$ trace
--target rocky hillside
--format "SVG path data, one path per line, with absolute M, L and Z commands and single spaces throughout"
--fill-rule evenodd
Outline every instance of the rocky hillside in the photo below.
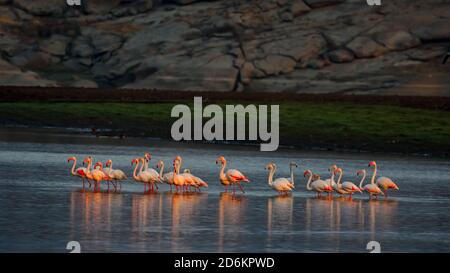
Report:
M 450 2 L 446 0 L 383 0 L 380 7 L 368 6 L 364 0 L 237 0 L 198 1 L 192 0 L 85 0 L 82 7 L 69 7 L 64 0 L 0 0 L 0 85 L 39 86 L 110 87 L 169 90 L 251 91 L 321 93 L 326 92 L 353 93 L 450 95 L 450 64 L 442 65 L 440 61 L 450 46 Z

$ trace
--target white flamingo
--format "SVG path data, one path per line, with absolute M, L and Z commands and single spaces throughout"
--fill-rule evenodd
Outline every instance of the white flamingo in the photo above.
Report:
M 73 161 L 73 165 L 71 169 L 71 174 L 74 176 L 80 177 L 82 180 L 82 186 L 84 190 L 85 181 L 85 177 L 90 186 L 88 187 L 91 187 L 91 183 L 86 177 L 87 169 L 84 167 L 79 167 L 76 169 L 75 169 L 77 162 L 77 158 L 73 156 L 74 157 L 69 157 L 67 160 L 68 162 Z
M 399 190 L 399 188 L 390 178 L 386 177 L 380 177 L 376 179 L 376 182 L 377 186 L 381 188 L 384 192 L 385 197 L 387 197 L 387 190 L 390 189 Z M 377 171 L 377 165 L 375 161 L 373 161 L 369 163 L 369 167 L 374 167 L 374 171 L 373 175 L 375 178 Z
M 224 191 L 227 191 L 229 185 L 233 185 L 237 184 L 242 192 L 245 193 L 244 189 L 243 188 L 240 183 L 245 182 L 249 183 L 250 181 L 239 171 L 235 169 L 229 169 L 225 172 L 226 165 L 227 163 L 226 159 L 222 156 L 221 156 L 216 159 L 216 165 L 220 162 L 222 166 L 220 172 L 219 177 L 221 184 L 225 186 L 226 190 Z M 233 189 L 233 192 L 235 192 L 235 189 Z
M 271 163 L 266 165 L 265 169 L 269 169 L 268 184 L 269 186 L 276 191 L 281 194 L 286 194 L 291 191 L 295 188 L 294 183 L 294 173 L 293 168 L 298 166 L 296 163 L 292 162 L 290 164 L 290 171 L 291 177 L 289 178 L 278 178 L 273 181 L 273 177 L 276 171 L 277 167 L 275 163 Z
M 151 156 L 149 153 L 145 153 L 144 158 L 144 167 L 143 171 L 148 173 L 150 178 L 151 187 L 151 191 L 155 191 L 154 190 L 155 185 L 157 190 L 158 190 L 158 185 L 157 187 L 156 183 L 162 183 L 159 174 L 155 169 L 151 168 L 148 167 L 149 161 L 151 160 Z
M 304 177 L 309 176 L 309 178 L 306 186 L 307 190 L 312 191 L 316 191 L 317 193 L 317 197 L 320 197 L 322 192 L 330 192 L 333 190 L 331 185 L 325 181 L 320 179 L 320 177 L 316 176 L 317 180 L 312 181 L 314 176 L 311 170 L 306 170 L 304 173 Z
M 384 195 L 384 194 L 381 190 L 375 183 L 375 176 L 372 177 L 371 182 L 372 183 L 365 185 L 363 188 L 362 185 L 366 177 L 366 170 L 363 169 L 356 172 L 358 176 L 362 175 L 363 176 L 360 182 L 359 187 L 362 191 L 364 191 L 368 192 L 370 196 L 369 198 L 372 199 L 372 196 L 375 196 L 377 198 L 378 195 Z
M 165 166 L 163 161 L 161 160 L 160 160 L 157 165 L 156 168 L 158 168 L 160 171 L 159 175 L 162 181 L 163 182 L 169 185 L 170 185 L 170 189 L 172 192 L 172 186 L 174 183 L 173 179 L 174 175 L 174 173 L 172 172 L 164 173 L 164 168 Z
M 333 190 L 328 192 L 328 193 L 332 195 L 332 191 L 333 191 L 336 186 L 336 183 L 334 179 L 335 175 L 335 171 L 337 168 L 338 167 L 334 164 L 335 165 L 331 165 L 328 170 L 330 173 L 331 175 L 332 176 L 324 181 L 329 184 L 332 188 Z
M 124 172 L 122 170 L 118 169 L 113 169 L 113 162 L 110 158 L 105 164 L 107 168 L 104 168 L 103 171 L 107 173 L 110 178 L 114 181 L 119 184 L 119 191 L 121 188 L 121 181 L 126 180 L 128 179 Z M 113 184 L 115 187 L 117 186 L 113 183 Z
M 339 177 L 335 187 L 332 188 L 337 192 L 342 195 L 349 194 L 349 198 L 351 199 L 352 198 L 352 194 L 356 192 L 362 193 L 362 192 L 358 186 L 357 186 L 352 182 L 346 181 L 341 184 L 341 180 L 343 175 L 343 171 L 341 168 L 337 168 L 335 171 L 335 173 L 339 173 Z

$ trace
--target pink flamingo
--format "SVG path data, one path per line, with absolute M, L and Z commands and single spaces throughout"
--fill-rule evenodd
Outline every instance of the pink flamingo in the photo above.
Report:
M 101 182 L 104 178 L 104 174 L 101 170 L 95 169 L 91 171 L 92 159 L 93 158 L 89 156 L 84 159 L 83 163 L 87 163 L 88 165 L 86 169 L 86 177 L 89 179 L 94 181 L 95 182 L 94 187 L 94 191 L 101 190 Z
M 184 174 L 189 174 L 191 179 L 194 181 L 193 187 L 194 186 L 199 192 L 201 191 L 200 188 L 203 187 L 208 187 L 208 185 L 205 181 L 198 177 L 194 175 L 192 175 L 190 169 L 185 169 L 184 172 Z
M 352 199 L 352 194 L 356 192 L 358 192 L 362 194 L 362 192 L 358 186 L 357 186 L 352 182 L 347 182 L 349 181 L 343 182 L 341 185 L 341 180 L 343 175 L 343 171 L 341 168 L 337 168 L 335 171 L 335 173 L 339 173 L 339 177 L 337 182 L 334 188 L 335 191 L 342 195 L 349 194 L 349 198 Z
M 179 192 L 181 187 L 182 188 L 185 187 L 186 183 L 185 178 L 184 176 L 179 174 L 179 166 L 180 162 L 178 160 L 174 160 L 173 166 L 174 168 L 174 184 L 176 188 L 176 191 Z
M 307 190 L 312 191 L 316 191 L 317 193 L 317 197 L 321 197 L 321 193 L 325 191 L 326 192 L 330 192 L 333 190 L 331 185 L 325 181 L 321 180 L 319 176 L 314 177 L 318 179 L 312 181 L 314 176 L 315 176 L 312 172 L 311 170 L 306 170 L 304 173 L 304 177 L 309 176 L 309 178 L 306 186 Z
M 98 162 L 94 165 L 94 169 L 96 169 L 100 170 L 103 174 L 103 180 L 107 182 L 107 189 L 109 193 L 110 186 L 110 182 L 112 183 L 115 191 L 117 190 L 117 188 L 115 184 L 112 180 L 113 179 L 109 176 L 108 172 L 103 169 L 103 164 L 102 162 Z
M 150 186 L 147 192 L 147 184 L 150 184 L 152 179 L 152 178 L 148 172 L 143 171 L 143 170 L 145 163 L 145 159 L 143 158 L 134 158 L 131 163 L 132 165 L 136 164 L 135 168 L 133 172 L 133 179 L 137 182 L 145 183 L 144 184 L 144 193 L 146 193 L 150 191 Z M 138 168 L 141 163 L 141 167 L 139 173 L 136 173 Z
M 222 156 L 221 156 L 216 159 L 216 165 L 220 162 L 222 166 L 220 172 L 219 176 L 221 184 L 225 186 L 225 191 L 227 191 L 229 185 L 233 185 L 237 184 L 242 192 L 245 193 L 244 189 L 243 188 L 240 183 L 245 182 L 249 183 L 250 181 L 239 171 L 235 169 L 230 169 L 225 172 L 226 165 L 227 163 L 226 159 Z M 235 189 L 233 189 L 233 194 L 235 191 Z
M 85 167 L 80 167 L 76 169 L 75 169 L 77 161 L 77 158 L 73 156 L 74 157 L 70 157 L 66 160 L 69 161 L 67 162 L 74 161 L 71 171 L 72 176 L 76 176 L 81 178 L 82 180 L 82 187 L 84 191 L 85 185 L 85 181 L 87 170 Z M 89 183 L 89 187 L 91 187 L 91 183 L 88 179 L 87 182 Z
M 388 189 L 392 189 L 399 190 L 399 188 L 390 178 L 386 177 L 379 177 L 376 181 L 376 183 L 384 192 L 385 197 L 387 197 L 387 191 Z M 375 161 L 373 161 L 369 163 L 369 167 L 374 167 L 374 170 L 373 177 L 375 177 L 377 172 L 377 165 Z
M 363 188 L 362 185 L 366 177 L 366 170 L 363 169 L 356 172 L 358 176 L 362 175 L 363 176 L 360 182 L 359 187 L 362 191 L 364 191 L 368 192 L 370 196 L 369 198 L 372 199 L 372 196 L 375 196 L 376 199 L 379 194 L 384 195 L 384 194 L 381 190 L 375 183 L 375 176 L 372 177 L 371 183 L 366 185 Z

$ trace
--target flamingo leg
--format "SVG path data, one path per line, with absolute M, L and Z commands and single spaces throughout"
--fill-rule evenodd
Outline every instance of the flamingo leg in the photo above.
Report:
M 238 185 L 240 189 L 244 194 L 245 192 L 241 184 L 239 182 Z

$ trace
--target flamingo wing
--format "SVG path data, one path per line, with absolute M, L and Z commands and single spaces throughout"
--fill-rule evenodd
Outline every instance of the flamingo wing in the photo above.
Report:
M 293 187 L 293 186 L 290 180 L 286 178 L 278 178 L 273 182 L 273 186 L 278 190 L 288 191 L 292 191 Z
M 76 169 L 75 173 L 79 176 L 85 177 L 87 172 L 86 168 L 81 167 L 77 169 Z
M 360 191 L 360 190 L 354 183 L 350 182 L 343 182 L 342 184 L 342 188 L 347 191 L 350 192 Z
M 226 175 L 229 180 L 237 182 L 242 181 L 249 181 L 241 172 L 235 169 L 229 169 L 226 173 Z

